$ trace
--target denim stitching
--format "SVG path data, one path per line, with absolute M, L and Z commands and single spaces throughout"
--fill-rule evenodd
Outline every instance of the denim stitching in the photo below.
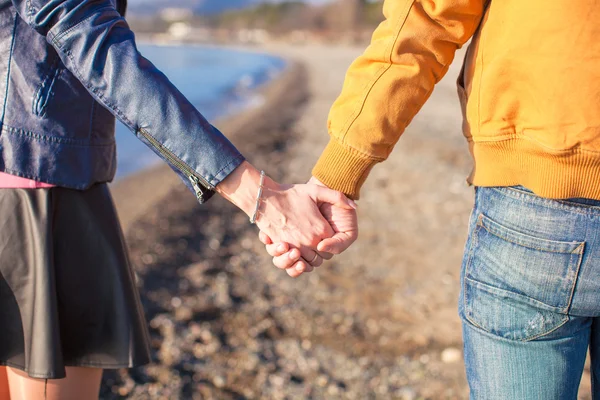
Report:
M 464 310 L 463 315 L 464 319 L 476 329 L 481 330 L 484 334 L 492 336 L 497 339 L 513 342 L 514 340 L 493 334 L 474 321 L 470 315 L 472 312 L 472 308 L 467 300 L 467 284 L 470 282 L 475 285 L 479 285 L 489 288 L 493 291 L 497 290 L 507 294 L 509 296 L 520 296 L 529 301 L 550 312 L 555 312 L 558 310 L 560 314 L 564 315 L 563 322 L 549 331 L 540 334 L 534 335 L 518 340 L 520 342 L 534 340 L 547 335 L 558 329 L 568 322 L 569 318 L 567 313 L 572 304 L 572 300 L 577 279 L 573 279 L 573 284 L 569 299 L 564 309 L 548 305 L 533 298 L 527 296 L 491 286 L 469 277 L 472 265 L 474 250 L 477 244 L 480 230 L 485 228 L 479 223 L 479 219 L 473 230 L 470 238 L 471 242 L 467 255 L 464 272 L 462 289 L 463 293 L 463 306 Z M 578 276 L 582 257 L 584 242 L 571 254 L 571 258 L 579 253 L 579 261 L 576 276 Z M 475 189 L 475 203 L 473 213 L 478 209 L 478 195 L 482 195 L 477 186 Z
M 468 302 L 467 301 L 467 277 L 469 273 L 472 261 L 473 253 L 477 243 L 477 234 L 481 227 L 476 225 L 471 235 L 470 241 L 471 241 L 467 257 L 465 264 L 465 269 L 463 279 L 463 306 L 465 310 L 464 314 L 465 318 L 469 319 L 468 317 L 467 306 Z
M 492 220 L 488 217 L 481 213 L 478 218 L 477 224 L 493 235 L 501 239 L 514 244 L 524 247 L 544 252 L 563 254 L 573 254 L 580 250 L 581 246 L 584 242 L 566 242 L 543 239 L 528 235 L 514 230 L 504 226 Z M 544 242 L 548 242 L 548 244 L 554 244 L 557 246 L 571 246 L 578 245 L 571 251 L 561 251 L 548 248 L 536 247 L 532 244 L 528 244 L 524 242 L 519 242 L 517 238 L 513 239 L 505 235 L 501 231 L 502 228 L 515 236 L 523 236 L 528 238 L 533 241 Z M 500 227 L 495 227 L 494 225 L 498 225 Z M 487 223 L 490 226 L 486 226 Z
M 585 249 L 585 242 L 578 247 L 580 248 L 579 255 L 577 262 L 577 266 L 574 271 L 572 279 L 572 285 L 568 302 L 568 305 L 566 311 L 567 313 L 571 310 L 575 290 L 578 280 L 582 262 L 583 256 Z M 572 257 L 576 255 L 573 253 Z
M 567 252 L 553 251 L 549 249 L 545 249 L 537 248 L 513 241 L 506 237 L 502 236 L 500 231 L 496 234 L 480 223 L 485 217 L 488 222 L 498 225 L 507 230 L 512 231 L 520 235 L 528 236 L 501 225 L 486 216 L 482 213 L 478 218 L 478 226 L 480 226 L 491 234 L 501 239 L 517 245 L 536 250 L 557 254 L 570 254 L 568 275 L 564 278 L 570 283 L 570 288 L 567 288 L 567 292 L 569 297 L 564 309 L 564 312 L 568 312 L 571 307 L 575 288 L 578 278 L 586 242 L 573 242 L 579 244 L 573 251 Z M 530 237 L 536 240 L 544 240 L 532 236 Z M 556 242 L 560 243 L 571 244 L 568 242 Z M 576 268 L 571 268 L 574 264 Z M 574 256 L 576 260 L 572 260 Z M 470 278 L 468 279 L 475 280 Z
M 587 206 L 587 213 L 582 210 L 578 210 L 578 208 L 584 208 L 586 205 L 574 205 L 571 203 L 561 200 L 549 199 L 537 196 L 532 193 L 522 191 L 512 187 L 487 187 L 490 189 L 495 191 L 504 196 L 510 197 L 517 200 L 524 201 L 535 206 L 536 205 L 542 205 L 553 209 L 573 212 L 585 216 L 590 216 L 590 214 L 596 215 L 600 215 L 600 209 L 596 210 L 593 206 Z M 505 191 L 500 189 L 508 189 Z
M 532 303 L 528 304 L 534 307 L 534 305 L 545 310 L 562 316 L 561 321 L 557 326 L 543 332 L 518 339 L 513 339 L 498 335 L 493 333 L 473 320 L 469 313 L 465 312 L 464 316 L 472 325 L 480 329 L 486 333 L 494 337 L 509 341 L 525 342 L 534 340 L 546 336 L 560 328 L 567 322 L 569 321 L 569 316 L 565 311 L 557 307 L 553 307 L 530 297 L 521 294 L 491 286 L 479 281 L 465 277 L 465 287 L 467 280 L 476 286 L 479 286 L 479 290 L 487 290 L 488 294 L 494 295 L 494 291 L 500 292 L 511 298 L 519 297 Z
M 518 340 L 516 339 L 512 339 L 496 335 L 486 330 L 478 325 L 474 323 L 469 319 L 467 318 L 468 322 L 472 324 L 474 328 L 481 331 L 480 333 L 485 335 L 490 336 L 496 340 L 505 341 L 510 343 L 519 342 L 526 342 L 541 338 L 541 337 L 546 336 L 563 326 L 569 321 L 569 317 L 565 315 L 563 322 L 559 325 L 551 330 L 541 335 L 536 335 L 522 339 Z
M 477 286 L 484 287 L 482 288 L 490 293 L 494 293 L 496 294 L 500 293 L 508 297 L 515 297 L 520 298 L 529 303 L 543 309 L 547 311 L 557 312 L 563 314 L 567 315 L 568 304 L 563 307 L 551 305 L 525 294 L 520 293 L 510 290 L 497 287 L 486 283 L 471 277 L 465 276 L 465 282 L 467 280 Z

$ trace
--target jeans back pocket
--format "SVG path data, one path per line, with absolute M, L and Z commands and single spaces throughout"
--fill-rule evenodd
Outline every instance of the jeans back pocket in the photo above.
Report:
M 533 236 L 503 225 L 480 213 L 471 236 L 465 268 L 463 286 L 464 317 L 475 326 L 495 335 L 514 340 L 532 340 L 543 336 L 558 328 L 568 320 L 567 314 L 574 290 L 584 248 L 584 242 L 570 242 L 550 240 Z

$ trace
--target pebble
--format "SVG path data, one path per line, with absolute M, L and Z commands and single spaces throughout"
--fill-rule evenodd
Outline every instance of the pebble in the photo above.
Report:
M 253 240 L 249 238 L 246 238 L 242 240 L 241 245 L 244 249 L 248 250 L 252 248 L 254 246 L 254 242 Z
M 155 258 L 154 257 L 152 254 L 144 254 L 142 257 L 142 262 L 147 265 L 153 263 Z
M 315 381 L 318 386 L 323 387 L 327 386 L 327 385 L 329 381 L 328 377 L 324 375 L 321 375 L 317 377 L 316 381 Z
M 415 390 L 409 387 L 405 387 L 398 389 L 395 394 L 395 396 L 401 400 L 414 400 L 417 398 L 417 394 Z
M 281 376 L 277 375 L 271 375 L 269 378 L 269 380 L 273 386 L 279 387 L 280 388 L 281 386 L 282 388 L 285 383 L 285 378 Z
M 263 399 L 398 399 L 403 400 L 465 398 L 463 377 L 444 365 L 459 362 L 463 355 L 455 348 L 415 357 L 421 350 L 438 348 L 440 334 L 432 321 L 455 296 L 456 272 L 446 265 L 460 260 L 460 248 L 450 249 L 464 235 L 467 213 L 463 205 L 472 201 L 470 192 L 457 186 L 455 199 L 430 189 L 440 182 L 463 182 L 464 172 L 449 180 L 440 174 L 453 175 L 453 166 L 445 163 L 443 168 L 428 162 L 436 157 L 413 148 L 398 158 L 411 167 L 406 171 L 390 158 L 387 168 L 375 169 L 373 179 L 384 182 L 385 190 L 364 192 L 361 222 L 361 238 L 355 247 L 314 273 L 293 281 L 272 266 L 244 213 L 219 198 L 200 208 L 185 188 L 175 189 L 169 199 L 150 209 L 128 235 L 134 266 L 141 275 L 142 300 L 150 320 L 154 364 L 108 377 L 101 398 L 113 400 L 124 397 L 134 400 L 170 398 L 228 400 L 240 397 Z M 283 137 L 284 146 L 294 147 L 293 153 L 270 149 L 266 142 L 272 134 L 289 133 L 288 128 L 269 127 L 251 141 L 239 141 L 244 145 L 266 147 L 256 152 L 257 164 L 270 165 L 275 178 L 283 180 L 304 179 L 308 157 L 319 158 L 318 136 L 327 141 L 320 131 L 329 107 L 311 98 L 307 103 L 312 120 L 293 125 L 298 134 Z M 416 263 L 433 273 L 425 283 L 421 278 L 423 274 L 413 268 Z M 427 148 L 443 145 L 445 139 L 436 137 Z M 160 220 L 163 233 L 155 229 Z M 338 79 L 336 72 L 326 79 Z
M 194 313 L 192 309 L 190 307 L 180 306 L 175 311 L 175 320 L 179 322 L 187 322 L 191 320 L 192 320 Z
M 340 389 L 337 385 L 333 384 L 330 384 L 327 389 L 327 393 L 330 395 L 339 395 L 340 393 Z
M 218 239 L 214 238 L 209 241 L 209 247 L 213 250 L 215 251 L 219 249 L 221 245 L 220 241 Z
M 171 300 L 171 306 L 175 308 L 180 307 L 182 305 L 182 301 L 181 298 L 177 297 L 173 297 Z
M 207 329 L 202 329 L 200 332 L 199 336 L 206 344 L 214 339 L 214 337 L 211 331 Z
M 462 353 L 459 349 L 450 347 L 443 350 L 441 354 L 441 361 L 447 364 L 459 362 L 462 358 Z
M 222 388 L 224 387 L 226 383 L 226 379 L 222 376 L 218 375 L 213 378 L 213 384 L 218 388 Z
M 378 322 L 376 320 L 372 319 L 368 319 L 366 324 L 368 330 L 371 335 L 377 335 L 380 331 L 380 326 Z

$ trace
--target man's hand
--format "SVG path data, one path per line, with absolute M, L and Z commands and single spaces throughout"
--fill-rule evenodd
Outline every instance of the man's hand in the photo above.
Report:
M 320 254 L 327 253 L 334 255 L 340 254 L 352 245 L 358 239 L 358 221 L 356 209 L 342 208 L 330 203 L 324 203 L 319 205 L 319 209 L 325 219 L 331 226 L 335 234 L 330 238 L 324 239 L 318 244 L 317 249 Z M 327 187 L 316 178 L 312 177 L 307 183 Z
M 249 216 L 254 216 L 257 204 L 258 208 L 256 223 L 260 230 L 279 243 L 287 243 L 300 251 L 297 259 L 301 257 L 314 267 L 322 264 L 323 260 L 317 249 L 320 242 L 333 236 L 335 232 L 328 221 L 324 217 L 320 207 L 327 204 L 354 211 L 356 205 L 343 194 L 323 186 L 312 184 L 288 185 L 282 185 L 263 175 L 249 163 L 245 161 L 217 186 L 217 191 L 224 197 L 243 210 Z M 262 181 L 261 197 L 257 199 L 258 188 Z M 297 256 L 297 251 L 290 255 Z
M 339 254 L 346 250 L 358 238 L 358 223 L 356 210 L 352 209 L 339 207 L 330 203 L 322 203 L 318 205 L 321 213 L 325 219 L 330 225 L 334 232 L 333 237 L 322 240 L 317 246 L 318 254 L 324 259 L 330 260 L 334 254 Z M 300 252 L 296 249 L 291 247 L 286 243 L 273 243 L 272 239 L 262 231 L 259 235 L 260 240 L 266 245 L 267 252 L 273 257 L 273 262 L 275 266 L 281 269 L 285 269 L 290 276 L 296 277 L 306 272 L 312 272 L 314 268 L 301 258 Z M 308 183 L 326 187 L 319 181 L 313 177 Z

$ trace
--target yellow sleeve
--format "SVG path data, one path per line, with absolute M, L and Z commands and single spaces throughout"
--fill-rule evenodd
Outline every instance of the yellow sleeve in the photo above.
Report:
M 359 197 L 360 188 L 374 165 L 386 159 L 406 127 L 428 98 L 437 82 L 443 77 L 452 61 L 455 53 L 475 32 L 482 17 L 485 0 L 385 0 L 383 8 L 385 19 L 375 31 L 371 43 L 364 53 L 349 68 L 341 94 L 335 102 L 329 114 L 328 126 L 330 141 L 313 170 L 313 175 L 329 187 L 340 191 L 355 199 Z

